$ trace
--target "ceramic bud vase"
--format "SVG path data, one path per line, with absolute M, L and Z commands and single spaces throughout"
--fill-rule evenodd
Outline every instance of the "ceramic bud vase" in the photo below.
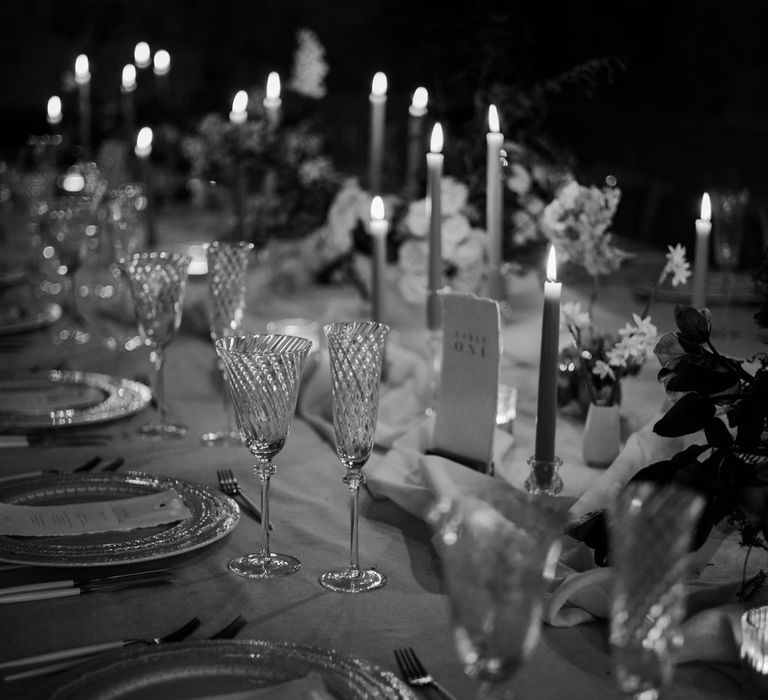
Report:
M 605 468 L 609 466 L 618 455 L 621 447 L 620 432 L 620 404 L 604 405 L 589 403 L 583 436 L 582 450 L 584 459 L 587 465 L 594 467 Z

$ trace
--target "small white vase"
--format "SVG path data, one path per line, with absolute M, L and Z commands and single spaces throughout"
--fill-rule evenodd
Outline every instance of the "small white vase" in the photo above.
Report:
M 620 426 L 620 405 L 601 405 L 590 403 L 587 414 L 584 430 L 582 448 L 583 457 L 588 466 L 603 468 L 608 467 L 618 455 L 621 447 Z

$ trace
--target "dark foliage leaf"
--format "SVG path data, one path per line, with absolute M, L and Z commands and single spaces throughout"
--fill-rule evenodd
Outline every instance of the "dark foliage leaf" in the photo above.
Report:
M 722 447 L 729 446 L 733 441 L 731 434 L 723 421 L 715 415 L 704 425 L 705 436 L 709 445 L 716 447 Z
M 709 338 L 711 330 L 711 315 L 708 309 L 698 310 L 691 306 L 676 306 L 674 314 L 676 323 L 683 338 L 695 343 L 705 343 Z
M 700 356 L 682 356 L 668 365 L 672 372 L 665 376 L 666 382 L 666 390 L 671 391 L 689 391 L 712 395 L 718 394 L 732 388 L 738 384 L 739 376 L 737 369 L 729 362 L 711 354 Z
M 654 426 L 653 431 L 662 437 L 677 437 L 690 434 L 702 429 L 715 414 L 715 405 L 709 397 L 695 392 L 691 392 L 681 397 Z

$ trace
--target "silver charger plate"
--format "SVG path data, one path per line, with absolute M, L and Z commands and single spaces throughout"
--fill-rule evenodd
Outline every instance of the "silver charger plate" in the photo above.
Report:
M 152 396 L 150 388 L 140 382 L 94 373 L 52 370 L 45 374 L 15 378 L 0 379 L 0 429 L 31 429 L 86 425 L 114 420 L 134 414 L 148 406 Z M 4 392 L 15 397 L 15 408 L 7 408 L 2 401 Z M 32 402 L 22 400 L 25 395 Z M 34 403 L 36 395 L 40 401 Z
M 363 660 L 326 648 L 260 640 L 220 640 L 176 643 L 117 653 L 57 678 L 54 690 L 49 686 L 43 691 L 52 700 L 147 700 L 165 697 L 183 700 L 217 697 L 257 690 L 303 677 L 312 671 L 318 674 L 330 696 L 339 700 L 416 700 L 416 696 L 392 673 Z
M 62 309 L 58 304 L 50 303 L 39 308 L 21 313 L 12 315 L 8 314 L 0 315 L 0 335 L 8 335 L 32 331 L 55 323 L 62 316 Z
M 226 535 L 236 526 L 240 516 L 239 508 L 234 500 L 202 484 L 144 474 L 47 474 L 0 484 L 0 502 L 36 506 L 114 500 L 139 496 L 172 489 L 179 495 L 191 513 L 191 518 L 173 523 L 123 532 L 108 532 L 86 535 L 51 537 L 21 537 L 0 535 L 0 561 L 22 564 L 52 567 L 86 567 L 129 564 L 157 560 L 193 551 L 213 543 Z

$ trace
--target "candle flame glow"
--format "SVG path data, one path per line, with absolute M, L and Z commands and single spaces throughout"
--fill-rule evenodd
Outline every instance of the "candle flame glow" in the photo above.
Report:
M 47 121 L 52 124 L 56 124 L 60 122 L 62 117 L 62 105 L 60 97 L 56 96 L 49 97 L 47 104 Z
M 153 137 L 153 133 L 150 127 L 145 126 L 140 129 L 137 135 L 135 150 L 136 156 L 145 157 L 151 153 L 151 149 Z
M 428 90 L 424 87 L 417 87 L 413 94 L 412 101 L 412 105 L 413 109 L 417 110 L 421 110 L 426 109 L 428 102 Z
M 441 153 L 443 146 L 443 131 L 440 123 L 436 122 L 431 133 L 430 146 L 430 151 L 433 153 Z
M 551 246 L 548 256 L 546 268 L 546 275 L 547 281 L 554 282 L 557 280 L 557 271 L 556 258 L 555 247 Z
M 169 72 L 171 60 L 169 52 L 163 49 L 161 49 L 155 53 L 153 61 L 153 70 L 156 75 L 164 75 Z
M 232 111 L 236 113 L 241 113 L 246 111 L 248 102 L 248 93 L 244 90 L 239 90 L 236 94 L 233 100 L 232 105 Z
M 488 118 L 489 128 L 491 132 L 498 133 L 500 129 L 498 113 L 497 109 L 495 105 L 490 105 L 488 111 Z
M 372 83 L 371 94 L 375 96 L 384 96 L 387 91 L 387 78 L 384 73 L 379 71 L 373 76 Z
M 377 195 L 373 197 L 371 204 L 370 215 L 372 220 L 383 220 L 385 213 L 383 198 Z
M 151 51 L 148 43 L 143 41 L 137 43 L 134 50 L 134 63 L 140 68 L 145 68 L 150 64 Z
M 711 204 L 710 195 L 705 191 L 702 197 L 701 208 L 701 213 L 700 218 L 705 221 L 711 221 Z
M 79 83 L 84 83 L 90 80 L 89 63 L 88 57 L 84 54 L 81 54 L 76 57 L 75 66 L 75 80 Z
M 121 79 L 123 89 L 127 92 L 132 91 L 136 86 L 136 67 L 132 64 L 128 64 L 123 67 Z
M 280 78 L 278 72 L 273 71 L 268 74 L 266 89 L 266 100 L 276 100 L 280 98 L 281 88 Z

